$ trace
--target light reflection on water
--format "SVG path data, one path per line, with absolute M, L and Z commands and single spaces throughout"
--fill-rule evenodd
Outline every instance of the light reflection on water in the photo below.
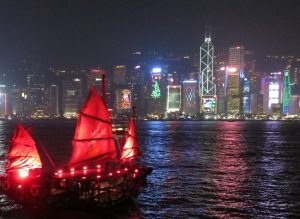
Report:
M 127 214 L 109 214 L 109 218 L 128 218 L 132 217 L 157 218 L 193 218 L 206 217 L 229 218 L 283 218 L 300 216 L 300 123 L 284 122 L 215 122 L 211 121 L 201 122 L 137 122 L 137 130 L 144 161 L 154 168 L 147 187 L 143 190 L 138 199 L 137 209 L 133 211 L 128 209 Z M 37 129 L 41 140 L 54 158 L 56 163 L 66 163 L 71 152 L 71 141 L 73 136 L 75 124 L 71 122 L 36 122 L 32 125 Z M 12 132 L 14 124 L 4 122 L 0 124 L 0 171 L 3 171 L 3 157 L 7 149 L 6 143 Z M 2 214 L 11 210 L 15 211 L 20 208 L 15 205 L 2 194 L 0 194 L 0 210 Z M 51 216 L 59 217 L 68 215 L 73 218 L 85 217 L 90 218 L 99 218 L 99 215 L 94 215 L 75 212 L 52 212 Z M 26 213 L 18 213 L 18 217 L 26 218 Z

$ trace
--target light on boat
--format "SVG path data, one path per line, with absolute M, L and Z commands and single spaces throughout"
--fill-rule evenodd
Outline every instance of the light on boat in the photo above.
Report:
M 124 168 L 125 171 L 128 171 L 128 168 Z
M 74 175 L 74 171 L 71 171 L 71 174 Z
M 117 170 L 117 174 L 120 174 L 122 172 L 119 170 Z
M 84 165 L 83 170 L 87 170 L 87 166 L 85 166 Z
M 135 169 L 134 172 L 137 173 L 138 173 L 138 169 Z
M 101 165 L 97 165 L 97 168 L 101 168 Z
M 84 171 L 83 169 L 83 173 L 86 174 L 87 172 L 86 168 Z
M 18 188 L 21 189 L 22 187 L 22 185 L 18 185 Z
M 114 174 L 111 172 L 110 171 L 109 176 L 112 176 Z
M 56 171 L 54 175 L 56 175 L 57 177 L 58 173 Z
M 76 169 L 72 168 L 70 170 L 71 172 L 75 172 L 73 171 Z
M 20 170 L 19 172 L 19 176 L 22 178 L 24 178 L 28 176 L 29 174 L 28 170 Z
M 98 180 L 100 178 L 102 177 L 99 175 L 97 175 Z
M 86 179 L 86 177 L 82 177 L 82 179 Z
M 63 171 L 62 170 L 58 170 L 58 173 L 61 174 L 62 174 Z

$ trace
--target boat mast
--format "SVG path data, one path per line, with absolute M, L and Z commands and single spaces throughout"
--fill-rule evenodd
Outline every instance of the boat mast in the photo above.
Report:
M 106 71 L 103 71 L 102 76 L 102 99 L 103 101 L 105 106 L 107 106 L 106 101 Z M 115 132 L 117 145 L 117 149 L 119 152 L 120 155 L 120 145 L 118 135 L 116 130 Z M 111 116 L 112 125 L 114 122 L 114 121 Z
M 104 70 L 102 73 L 102 87 L 101 85 L 102 89 L 102 99 L 105 105 L 106 105 L 106 73 Z

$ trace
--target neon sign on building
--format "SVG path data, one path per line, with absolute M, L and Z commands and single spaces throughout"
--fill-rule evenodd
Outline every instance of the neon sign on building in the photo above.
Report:
M 122 92 L 121 105 L 121 109 L 126 110 L 131 109 L 131 91 L 128 89 L 122 89 L 121 92 Z
M 217 100 L 216 96 L 202 96 L 201 101 L 201 112 L 206 113 L 212 114 L 216 113 L 216 104 Z

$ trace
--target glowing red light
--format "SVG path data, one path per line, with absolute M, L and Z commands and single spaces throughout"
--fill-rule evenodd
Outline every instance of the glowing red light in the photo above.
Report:
M 87 168 L 87 166 L 84 166 L 83 169 L 86 170 Z
M 18 188 L 21 189 L 22 187 L 22 185 L 18 185 Z
M 29 174 L 28 170 L 20 170 L 19 172 L 19 176 L 22 178 L 24 178 L 28 176 Z
M 86 174 L 87 172 L 87 170 L 84 170 L 83 173 Z
M 72 168 L 70 170 L 71 172 L 75 172 L 73 171 L 76 169 Z
M 97 175 L 98 180 L 100 178 L 102 177 L 99 175 Z
M 86 179 L 86 177 L 82 177 L 82 179 Z
M 112 176 L 114 174 L 111 172 L 110 171 L 109 176 Z
M 100 73 L 100 70 L 96 69 L 91 69 L 91 72 L 94 73 Z
M 124 168 L 125 171 L 128 171 L 128 168 Z
M 101 168 L 101 165 L 97 165 L 97 168 Z
M 133 174 L 133 178 L 137 177 L 136 176 L 136 174 Z
M 135 173 L 139 173 L 137 172 L 140 170 L 136 169 L 134 171 Z
M 117 170 L 117 173 L 120 174 L 122 172 L 119 170 Z
M 74 172 L 72 170 L 71 174 L 74 175 Z
M 58 173 L 56 171 L 54 175 L 56 175 L 57 177 Z
M 62 174 L 63 171 L 62 170 L 58 170 L 58 173 L 61 174 Z

